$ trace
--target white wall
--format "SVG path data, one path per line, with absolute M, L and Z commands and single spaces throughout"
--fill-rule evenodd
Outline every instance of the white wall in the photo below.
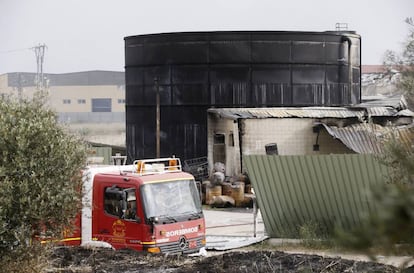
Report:
M 319 151 L 313 151 L 313 145 L 316 144 L 317 133 L 313 133 L 313 126 L 317 120 L 306 118 L 276 118 L 254 119 L 241 119 L 239 122 L 243 123 L 243 136 L 239 140 L 239 124 L 230 119 L 220 118 L 208 114 L 208 153 L 209 165 L 213 167 L 213 146 L 214 134 L 219 133 L 225 135 L 226 139 L 226 176 L 230 176 L 238 174 L 244 171 L 240 166 L 240 140 L 243 155 L 262 155 L 266 154 L 265 145 L 271 143 L 276 143 L 279 155 L 327 154 L 334 153 L 353 153 L 343 143 L 329 135 L 324 129 L 321 129 L 318 140 L 319 147 Z M 228 138 L 232 131 L 234 138 L 234 147 L 229 146 Z
M 268 118 L 266 119 L 245 119 L 245 134 L 242 140 L 243 150 L 243 154 L 247 155 L 256 154 L 265 154 L 265 145 L 269 143 L 277 143 L 279 155 L 293 155 L 316 154 L 343 153 L 347 153 L 352 152 L 338 140 L 334 139 L 325 130 L 321 130 L 318 140 L 320 151 L 313 151 L 313 146 L 316 142 L 317 134 L 312 131 L 316 120 L 307 118 Z

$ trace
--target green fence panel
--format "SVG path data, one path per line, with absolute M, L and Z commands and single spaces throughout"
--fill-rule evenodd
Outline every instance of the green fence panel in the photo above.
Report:
M 296 156 L 260 155 L 250 155 L 244 156 L 244 162 L 258 201 L 266 230 L 270 237 L 297 237 L 299 228 L 312 223 L 317 225 L 324 232 L 330 232 L 335 225 L 348 229 L 361 223 L 361 213 L 375 210 L 374 206 L 368 196 L 371 187 L 384 183 L 387 169 L 378 162 L 373 155 L 347 154 L 333 154 L 331 155 L 304 155 Z

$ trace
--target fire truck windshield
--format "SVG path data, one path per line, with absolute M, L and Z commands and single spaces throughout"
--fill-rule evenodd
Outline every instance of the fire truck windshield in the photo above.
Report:
M 178 221 L 179 216 L 192 216 L 201 214 L 201 204 L 195 183 L 193 180 L 181 180 L 175 181 L 145 184 L 141 188 L 144 209 L 147 219 L 156 217 L 160 218 L 165 217 L 169 218 L 173 217 L 174 221 Z

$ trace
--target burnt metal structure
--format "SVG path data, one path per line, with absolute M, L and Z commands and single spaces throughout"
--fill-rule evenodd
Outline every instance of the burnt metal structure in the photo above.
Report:
M 126 130 L 127 154 L 129 159 L 154 157 L 156 153 L 156 146 L 160 145 L 160 156 L 169 156 L 174 154 L 184 160 L 206 156 L 207 152 L 207 109 L 213 107 L 273 107 L 316 106 L 345 106 L 360 103 L 361 40 L 359 35 L 352 31 L 298 32 L 274 31 L 222 31 L 220 32 L 190 32 L 153 34 L 125 37 L 126 116 Z

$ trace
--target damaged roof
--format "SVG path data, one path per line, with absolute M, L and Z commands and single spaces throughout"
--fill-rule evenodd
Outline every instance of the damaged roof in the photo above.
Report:
M 355 105 L 355 107 L 371 108 L 380 107 L 391 107 L 398 110 L 402 110 L 407 108 L 407 103 L 405 97 L 402 95 L 394 95 L 390 96 L 379 95 L 375 96 L 363 96 L 362 98 L 362 102 L 359 104 Z
M 215 114 L 223 118 L 233 119 L 272 118 L 343 118 L 396 117 L 414 117 L 414 113 L 407 109 L 407 103 L 403 95 L 395 95 L 393 96 L 368 96 L 362 97 L 362 103 L 347 107 L 280 107 L 258 108 L 212 108 L 208 109 L 208 113 Z
M 270 108 L 214 108 L 208 109 L 208 113 L 213 113 L 218 115 L 224 118 L 235 119 L 270 118 L 342 118 L 363 117 L 365 113 L 362 109 L 351 110 L 346 108 L 340 107 L 293 107 L 285 108 L 274 107 Z
M 345 127 L 329 126 L 325 124 L 320 123 L 333 138 L 338 139 L 346 146 L 357 153 L 366 154 L 379 153 L 382 149 L 380 144 L 375 133 L 377 128 L 382 126 L 371 124 L 355 124 Z
M 241 119 L 266 118 L 351 118 L 376 117 L 394 117 L 403 116 L 414 117 L 414 113 L 406 109 L 400 111 L 392 107 L 386 106 L 367 107 L 365 108 L 360 106 L 358 107 L 296 107 L 282 108 L 284 107 L 261 108 L 212 108 L 208 109 L 208 113 L 215 114 L 223 118 L 234 119 L 234 120 Z
M 362 123 L 350 125 L 345 127 L 329 126 L 323 123 L 320 123 L 332 137 L 338 139 L 346 146 L 357 153 L 364 154 L 374 154 L 382 152 L 384 145 L 384 141 L 389 139 L 392 136 L 399 138 L 404 145 L 409 146 L 413 145 L 412 141 L 414 138 L 414 125 L 394 127 L 386 127 L 375 124 Z
M 414 114 L 411 110 L 407 109 L 407 105 L 403 96 L 397 95 L 398 96 L 375 98 L 367 98 L 363 103 L 349 107 L 282 107 L 260 108 L 214 108 L 208 109 L 208 113 L 224 118 L 236 120 L 241 119 L 287 118 L 310 118 L 314 119 L 333 118 L 341 119 L 356 118 L 361 122 L 343 127 L 334 126 L 319 122 L 314 125 L 320 125 L 333 137 L 339 140 L 350 149 L 357 153 L 364 154 L 373 154 L 381 152 L 384 146 L 383 140 L 389 138 L 392 132 L 407 145 L 413 145 L 412 140 L 414 137 L 414 126 L 412 122 Z M 365 123 L 372 117 L 407 117 L 412 118 L 404 121 L 404 124 L 411 123 L 407 125 L 398 127 L 394 126 L 390 127 L 376 124 Z

